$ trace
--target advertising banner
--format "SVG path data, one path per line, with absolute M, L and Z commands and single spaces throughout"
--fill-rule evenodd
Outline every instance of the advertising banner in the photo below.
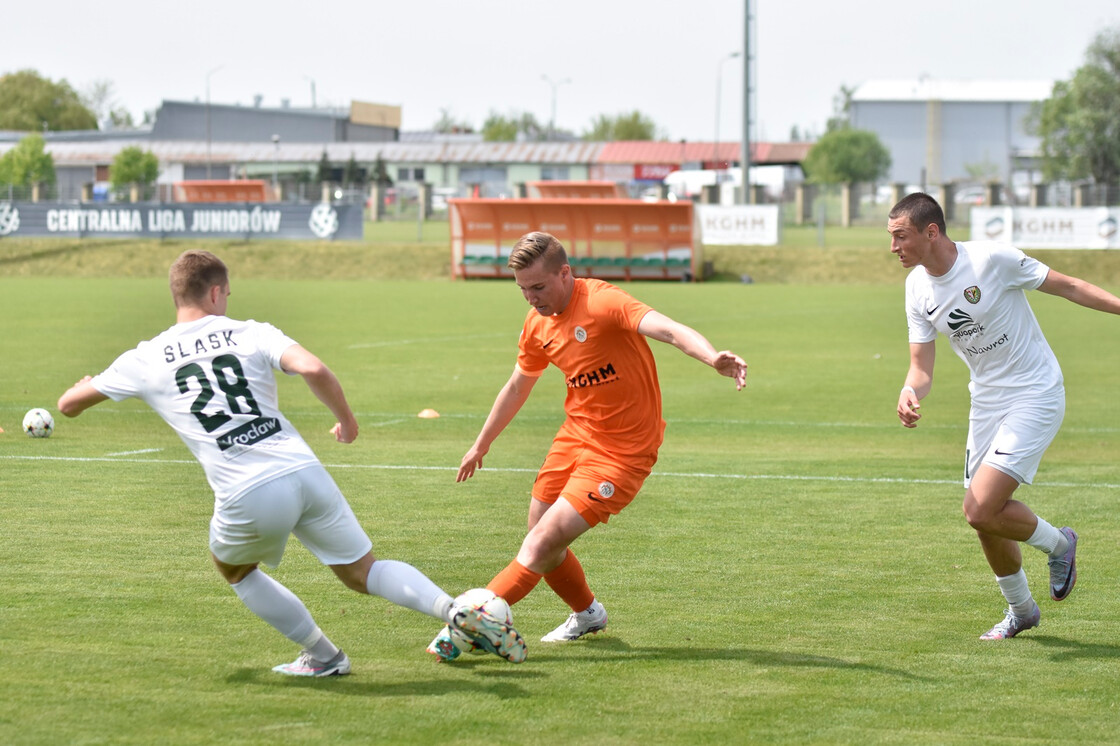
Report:
M 701 244 L 708 245 L 776 245 L 780 242 L 780 210 L 778 205 L 741 205 L 733 206 L 711 205 L 697 205 L 697 215 Z
M 970 235 L 972 240 L 989 240 L 1008 243 L 1020 248 L 1063 249 L 1109 249 L 1120 248 L 1120 208 L 1097 207 L 1083 208 L 1065 208 L 973 207 L 970 219 Z
M 344 239 L 361 239 L 363 235 L 363 209 L 361 205 L 308 204 L 304 205 L 226 203 L 188 204 L 176 203 L 154 204 L 67 204 L 0 201 L 0 237 L 93 237 L 295 239 L 325 240 Z

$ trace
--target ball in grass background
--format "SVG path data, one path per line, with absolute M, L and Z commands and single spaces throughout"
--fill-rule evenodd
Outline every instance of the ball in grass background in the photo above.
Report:
M 505 600 L 487 589 L 483 588 L 475 588 L 465 592 L 455 599 L 456 605 L 465 604 L 475 609 L 483 611 L 511 626 L 513 621 L 511 608 Z M 454 645 L 462 652 L 474 654 L 486 654 L 485 650 L 479 647 L 467 636 L 452 627 L 450 636 Z
M 26 413 L 22 422 L 23 430 L 29 437 L 38 438 L 50 437 L 54 429 L 54 421 L 52 416 L 47 410 L 40 408 L 33 408 Z

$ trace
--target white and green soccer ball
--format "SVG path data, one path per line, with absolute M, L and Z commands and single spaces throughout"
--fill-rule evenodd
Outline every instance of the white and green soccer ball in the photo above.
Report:
M 477 610 L 481 610 L 511 626 L 513 622 L 512 612 L 508 603 L 502 598 L 485 588 L 475 588 L 465 592 L 455 599 L 456 606 L 467 605 Z M 453 643 L 460 652 L 474 654 L 486 654 L 486 650 L 478 646 L 467 636 L 455 629 L 450 628 L 450 637 Z
M 29 437 L 38 438 L 43 438 L 50 437 L 54 429 L 54 421 L 52 415 L 47 410 L 40 408 L 33 408 L 26 413 L 23 419 L 22 424 L 23 430 Z

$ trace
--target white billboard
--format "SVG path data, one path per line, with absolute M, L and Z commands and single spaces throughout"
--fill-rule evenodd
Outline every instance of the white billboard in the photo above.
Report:
M 734 206 L 712 205 L 696 205 L 696 211 L 701 243 L 705 245 L 777 245 L 780 239 L 780 211 L 778 205 L 738 205 Z
M 974 207 L 971 212 L 970 226 L 972 240 L 990 240 L 1008 243 L 1020 248 L 1063 249 L 1109 249 L 1120 248 L 1120 208 L 1097 207 L 1085 208 L 1064 208 Z

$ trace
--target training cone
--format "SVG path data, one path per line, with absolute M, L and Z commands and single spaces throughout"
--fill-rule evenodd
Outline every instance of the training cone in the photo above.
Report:
M 417 416 L 424 419 L 432 419 L 440 417 L 439 413 L 433 409 L 427 408 L 419 412 Z

